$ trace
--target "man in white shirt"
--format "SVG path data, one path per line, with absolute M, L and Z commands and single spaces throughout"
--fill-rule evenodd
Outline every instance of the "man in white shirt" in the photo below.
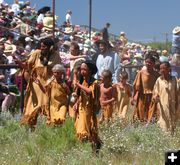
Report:
M 100 53 L 97 58 L 96 63 L 96 65 L 98 69 L 97 75 L 96 73 L 95 78 L 99 79 L 101 76 L 101 74 L 104 69 L 109 70 L 111 71 L 112 75 L 112 79 L 113 83 L 117 83 L 118 81 L 118 79 L 120 71 L 120 59 L 118 54 L 114 52 L 110 49 L 109 50 L 107 43 L 103 40 L 99 42 L 99 47 L 98 45 L 100 52 Z
M 16 16 L 20 11 L 20 6 L 18 0 L 14 0 L 14 2 L 11 7 L 13 12 L 14 12 L 14 16 Z
M 5 4 L 5 0 L 0 0 L 0 5 L 4 5 Z

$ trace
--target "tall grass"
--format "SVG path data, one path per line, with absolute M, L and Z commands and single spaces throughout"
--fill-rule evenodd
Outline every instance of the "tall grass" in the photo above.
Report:
M 3 165 L 40 165 L 104 165 L 126 165 L 131 164 L 142 165 L 159 165 L 164 164 L 164 159 L 165 151 L 172 150 L 176 150 L 180 148 L 180 129 L 178 128 L 174 136 L 164 132 L 154 124 L 146 126 L 139 123 L 133 124 L 128 120 L 124 121 L 117 120 L 102 124 L 99 128 L 99 132 L 103 145 L 99 155 L 94 155 L 91 149 L 91 145 L 88 143 L 81 143 L 76 139 L 74 129 L 74 121 L 68 118 L 63 126 L 46 126 L 44 119 L 39 119 L 38 125 L 34 133 L 29 132 L 27 127 L 23 126 L 20 126 L 18 121 L 13 119 L 0 118 L 0 164 Z

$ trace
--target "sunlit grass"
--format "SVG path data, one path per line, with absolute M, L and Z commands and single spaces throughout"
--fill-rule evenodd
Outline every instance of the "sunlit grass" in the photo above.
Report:
M 75 138 L 74 121 L 68 118 L 63 126 L 46 126 L 44 119 L 40 118 L 35 132 L 30 132 L 26 126 L 21 126 L 18 121 L 11 118 L 6 119 L 1 117 L 0 120 L 0 165 L 12 164 L 15 165 L 37 164 L 48 165 L 97 165 L 119 165 L 134 164 L 138 165 L 147 164 L 159 165 L 164 164 L 164 152 L 170 150 L 176 150 L 180 148 L 180 128 L 177 128 L 175 135 L 171 136 L 169 133 L 165 133 L 154 124 L 146 126 L 140 123 L 132 124 L 129 118 L 124 121 L 117 119 L 107 123 L 101 124 L 99 130 L 99 134 L 103 144 L 99 155 L 94 155 L 92 151 L 90 143 L 81 143 Z

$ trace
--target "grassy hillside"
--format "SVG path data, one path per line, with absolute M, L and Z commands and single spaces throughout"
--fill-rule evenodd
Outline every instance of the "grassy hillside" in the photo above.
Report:
M 74 132 L 74 121 L 68 118 L 64 125 L 56 127 L 51 126 L 47 127 L 43 118 L 40 117 L 37 129 L 33 133 L 29 132 L 28 128 L 24 126 L 20 126 L 17 120 L 8 118 L 0 118 L 0 165 L 5 165 L 59 165 L 122 165 L 134 164 L 139 165 L 159 165 L 164 164 L 164 152 L 170 150 L 175 150 L 180 148 L 180 129 L 177 129 L 176 133 L 173 137 L 167 133 L 162 132 L 155 124 L 147 126 L 138 123 L 134 124 L 131 124 L 130 120 L 122 121 L 117 120 L 106 124 L 102 124 L 99 130 L 101 138 L 103 142 L 103 146 L 98 156 L 94 155 L 92 152 L 90 144 L 83 144 L 77 141 Z

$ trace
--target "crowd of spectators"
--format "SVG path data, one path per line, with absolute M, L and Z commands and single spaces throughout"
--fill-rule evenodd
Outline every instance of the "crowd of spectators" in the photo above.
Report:
M 137 43 L 129 42 L 125 32 L 120 32 L 119 38 L 115 40 L 110 39 L 107 28 L 110 28 L 110 23 L 106 23 L 106 27 L 101 31 L 92 31 L 90 36 L 88 28 L 83 28 L 79 25 L 74 24 L 72 21 L 72 11 L 68 10 L 64 17 L 64 21 L 62 25 L 58 25 L 58 16 L 53 16 L 50 6 L 45 6 L 37 11 L 35 6 L 32 7 L 31 1 L 22 1 L 14 0 L 14 4 L 8 4 L 5 0 L 1 0 L 0 3 L 0 64 L 14 64 L 13 57 L 14 56 L 22 61 L 24 61 L 29 58 L 30 54 L 39 47 L 39 41 L 47 37 L 51 37 L 54 38 L 55 45 L 54 49 L 60 52 L 61 61 L 66 68 L 67 79 L 71 79 L 71 72 L 75 63 L 80 59 L 92 59 L 99 67 L 101 71 L 101 67 L 98 61 L 102 62 L 99 55 L 102 55 L 102 39 L 105 39 L 104 47 L 109 54 L 113 54 L 113 58 L 111 60 L 115 63 L 110 65 L 108 64 L 114 76 L 118 70 L 122 70 L 123 67 L 129 65 L 143 65 L 145 54 L 153 48 Z M 158 70 L 158 63 L 164 61 L 172 61 L 172 64 L 176 65 L 180 65 L 178 62 L 180 56 L 179 53 L 179 43 L 180 26 L 173 30 L 173 52 L 169 52 L 168 50 L 153 50 L 157 52 L 156 62 Z M 5 84 L 14 84 L 19 85 L 19 77 L 23 73 L 18 69 L 10 69 L 6 70 L 0 69 L 0 80 L 2 85 Z M 129 75 L 129 83 L 133 81 L 138 68 L 125 68 Z M 1 100 L 5 100 L 5 98 L 14 96 L 11 92 L 7 91 L 1 98 Z M 172 53 L 174 53 L 176 54 L 176 59 L 172 58 Z M 179 73 L 174 71 L 173 74 L 179 77 Z M 55 26 L 53 29 L 54 21 L 55 19 Z M 115 78 L 113 82 L 117 82 Z M 11 98 L 11 102 L 13 102 Z

